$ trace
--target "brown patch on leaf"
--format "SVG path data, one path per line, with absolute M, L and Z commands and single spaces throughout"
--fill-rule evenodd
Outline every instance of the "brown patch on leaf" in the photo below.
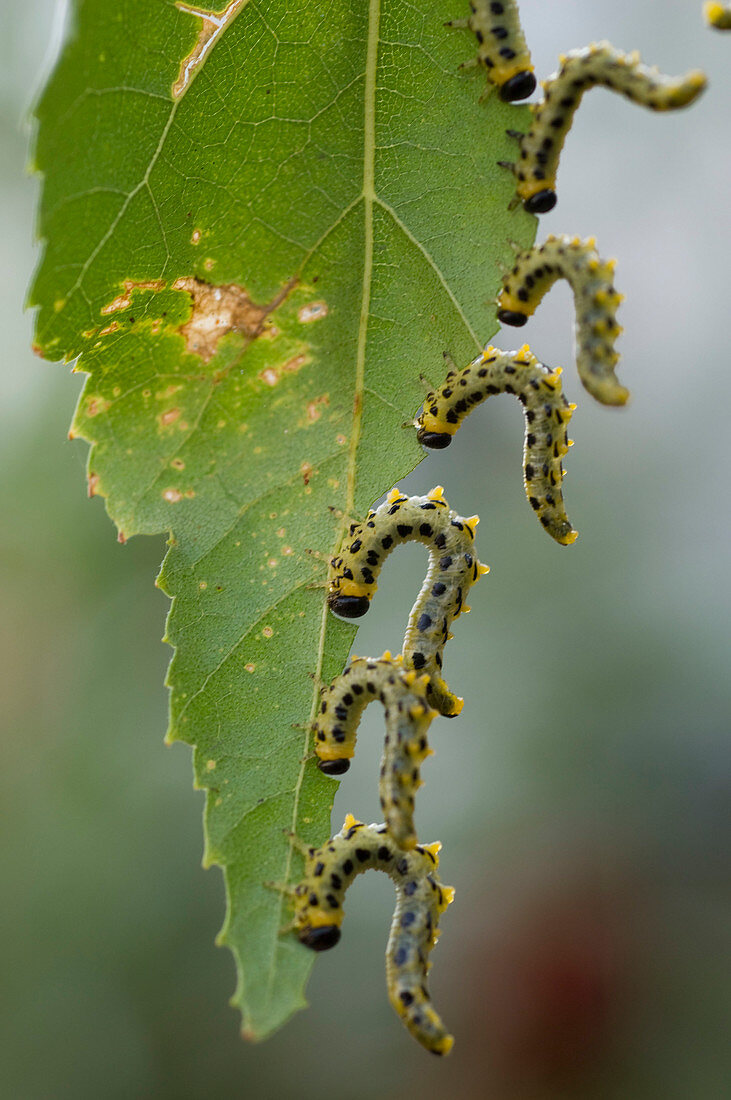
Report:
M 98 474 L 93 473 L 89 473 L 87 478 L 88 490 L 89 499 L 94 496 L 99 492 L 99 485 L 100 479 Z
M 301 354 L 293 357 L 280 366 L 266 368 L 260 372 L 258 377 L 267 385 L 274 386 L 278 383 L 284 373 L 296 373 L 309 361 L 308 356 Z
M 99 396 L 93 396 L 89 398 L 84 411 L 86 416 L 91 418 L 101 413 L 106 412 L 109 407 L 110 402 Z
M 292 279 L 270 303 L 262 305 L 253 302 L 244 288 L 236 284 L 213 285 L 195 277 L 181 277 L 172 284 L 172 289 L 186 291 L 192 297 L 192 315 L 178 330 L 185 339 L 187 350 L 208 363 L 216 353 L 220 339 L 231 331 L 240 333 L 250 340 L 256 339 L 263 330 L 266 319 L 285 299 L 296 283 Z M 275 384 L 276 379 L 268 384 Z
M 314 471 L 313 465 L 306 461 L 301 464 L 300 469 L 301 476 L 303 477 L 304 485 L 308 486 L 311 477 Z
M 232 0 L 223 12 L 218 13 L 178 0 L 176 6 L 180 11 L 188 13 L 201 19 L 201 27 L 196 41 L 190 53 L 182 59 L 178 77 L 170 90 L 174 99 L 179 99 L 184 93 L 220 35 L 245 5 L 248 0 Z
M 282 372 L 291 373 L 297 373 L 307 361 L 307 356 L 303 354 L 300 354 L 287 361 L 281 368 Z
M 322 416 L 323 407 L 329 405 L 329 394 L 322 394 L 317 397 L 308 403 L 306 407 L 306 413 L 308 422 L 313 423 L 317 421 Z
M 178 419 L 181 413 L 180 408 L 174 407 L 176 408 L 168 409 L 159 415 L 158 419 L 162 427 L 168 426 Z
M 124 293 L 118 296 L 108 304 L 101 308 L 100 312 L 105 315 L 127 308 L 131 305 L 131 295 L 133 290 L 149 290 L 157 292 L 161 291 L 165 285 L 165 281 L 161 279 L 143 281 L 125 280 L 123 284 L 124 289 Z

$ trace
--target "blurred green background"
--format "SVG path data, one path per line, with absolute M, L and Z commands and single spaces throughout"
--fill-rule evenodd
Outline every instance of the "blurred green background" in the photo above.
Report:
M 600 90 L 586 97 L 562 160 L 558 208 L 542 219 L 540 231 L 596 234 L 602 254 L 619 256 L 617 284 L 624 293 L 621 376 L 634 398 L 625 411 L 599 409 L 579 388 L 572 368 L 571 295 L 560 286 L 524 332 L 545 362 L 565 365 L 569 396 L 579 402 L 565 496 L 581 539 L 566 551 L 543 535 L 524 501 L 520 470 L 522 426 L 518 404 L 498 400 L 472 416 L 449 452 L 433 454 L 401 487 L 418 492 L 442 482 L 453 508 L 481 514 L 479 553 L 492 567 L 447 653 L 447 675 L 468 703 L 459 724 L 437 723 L 420 803 L 420 835 L 443 840 L 443 878 L 458 887 L 431 974 L 435 1002 L 458 1039 L 452 1057 L 437 1063 L 408 1038 L 388 1007 L 381 961 L 392 907 L 392 884 L 372 875 L 351 889 L 345 938 L 337 951 L 319 959 L 309 989 L 311 1007 L 261 1047 L 244 1044 L 227 1000 L 235 985 L 232 959 L 212 945 L 224 913 L 220 874 L 200 870 L 202 795 L 192 792 L 189 751 L 164 747 L 168 650 L 161 642 L 167 600 L 152 586 L 164 540 L 118 542 L 100 501 L 85 499 L 85 445 L 65 438 L 82 379 L 31 356 L 31 318 L 21 307 L 34 262 L 33 209 L 39 182 L 25 175 L 31 99 L 58 43 L 63 10 L 51 0 L 4 7 L 0 73 L 0 257 L 6 290 L 0 301 L 4 343 L 0 560 L 3 605 L 0 638 L 3 673 L 0 880 L 3 884 L 2 1082 L 11 1100 L 261 1098 L 485 1097 L 494 1100 L 553 1100 L 560 1097 L 727 1097 L 731 1072 L 725 1021 L 729 1006 L 728 863 L 729 723 L 728 290 L 731 39 L 703 28 L 700 0 L 648 0 L 640 5 L 594 0 L 523 0 L 522 16 L 539 74 L 552 72 L 558 52 L 603 37 L 672 73 L 700 65 L 711 77 L 707 95 L 689 112 L 657 118 Z M 421 564 L 417 548 L 395 555 L 355 647 L 360 654 L 398 648 Z M 382 718 L 368 713 L 357 761 L 336 799 L 335 829 L 346 811 L 377 820 L 376 777 Z M 496 339 L 506 348 L 522 341 L 510 331 Z

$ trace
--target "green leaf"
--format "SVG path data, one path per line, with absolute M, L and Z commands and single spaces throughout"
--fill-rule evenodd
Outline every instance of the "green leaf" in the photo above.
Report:
M 462 2 L 235 0 L 220 16 L 205 18 L 167 0 L 78 0 L 73 33 L 39 106 L 36 168 L 45 175 L 40 223 L 45 249 L 33 288 L 39 352 L 48 358 L 76 358 L 87 377 L 72 431 L 90 441 L 89 489 L 103 496 L 122 537 L 168 531 L 171 544 L 158 582 L 173 599 L 167 635 L 172 645 L 170 737 L 193 745 L 196 784 L 206 789 L 205 862 L 224 868 L 229 909 L 220 938 L 236 955 L 239 979 L 235 997 L 247 1037 L 264 1038 L 300 1006 L 313 955 L 280 930 L 289 917 L 286 899 L 266 884 L 296 882 L 302 863 L 285 829 L 318 844 L 329 835 L 334 784 L 306 757 L 319 684 L 342 670 L 355 631 L 324 611 L 325 562 L 350 514 L 358 514 L 421 460 L 413 430 L 403 430 L 421 402 L 420 371 L 438 382 L 445 347 L 463 362 L 496 330 L 493 299 L 501 269 L 512 261 L 512 242 L 531 244 L 535 222 L 520 210 L 508 211 L 513 179 L 495 164 L 515 153 L 504 129 L 526 124 L 525 112 L 491 97 L 479 103 L 485 79 L 458 69 L 475 52 L 472 36 L 444 28 L 444 20 L 464 14 Z

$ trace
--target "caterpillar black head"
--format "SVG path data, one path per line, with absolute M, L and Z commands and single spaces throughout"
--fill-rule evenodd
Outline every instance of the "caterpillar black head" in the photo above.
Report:
M 497 318 L 500 323 L 509 325 L 515 327 L 521 327 L 527 323 L 528 318 L 526 314 L 516 310 L 506 309 L 499 309 L 497 313 Z
M 523 205 L 526 212 L 536 215 L 546 213 L 553 209 L 556 205 L 557 201 L 557 197 L 556 192 L 552 189 L 546 188 L 530 196 L 524 200 Z
M 530 96 L 536 90 L 536 79 L 534 73 L 528 69 L 517 73 L 500 86 L 499 91 L 499 96 L 502 101 L 507 102 L 512 102 L 524 99 Z
M 342 934 L 339 926 L 334 924 L 317 927 L 303 927 L 298 932 L 298 938 L 303 945 L 317 952 L 331 949 L 339 942 Z
M 350 766 L 350 760 L 343 758 L 330 760 L 319 760 L 317 764 L 318 768 L 325 774 L 331 776 L 337 776 L 346 773 Z
M 370 601 L 367 596 L 362 596 L 341 594 L 336 592 L 329 595 L 327 601 L 329 608 L 336 614 L 346 618 L 359 618 L 366 614 L 370 605 Z
M 428 430 L 420 427 L 417 431 L 417 441 L 429 449 L 444 449 L 450 445 L 452 441 L 452 435 L 446 432 L 437 432 Z

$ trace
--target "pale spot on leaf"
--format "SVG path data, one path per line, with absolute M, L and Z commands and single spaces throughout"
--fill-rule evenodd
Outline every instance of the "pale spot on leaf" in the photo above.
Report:
M 323 394 L 308 403 L 306 407 L 306 413 L 308 422 L 313 423 L 317 421 L 322 416 L 323 406 L 329 405 L 329 395 Z
M 298 320 L 302 323 L 307 323 L 324 318 L 328 313 L 328 305 L 323 301 L 317 301 L 307 304 L 300 308 L 298 312 Z
M 109 409 L 110 402 L 97 395 L 90 397 L 86 405 L 85 412 L 86 416 L 90 418 L 105 412 Z
M 169 409 L 160 414 L 158 418 L 159 421 L 162 426 L 168 426 L 173 423 L 179 418 L 181 411 L 179 408 L 175 407 L 176 408 Z

